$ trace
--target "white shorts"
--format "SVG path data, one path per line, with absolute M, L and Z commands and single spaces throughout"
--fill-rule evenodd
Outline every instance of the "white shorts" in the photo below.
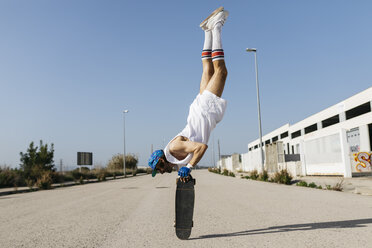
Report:
M 203 113 L 205 113 L 210 121 L 215 122 L 216 124 L 220 122 L 223 118 L 225 111 L 227 103 L 227 101 L 219 97 L 207 90 L 204 90 L 203 93 L 198 95 L 200 106 L 203 110 Z

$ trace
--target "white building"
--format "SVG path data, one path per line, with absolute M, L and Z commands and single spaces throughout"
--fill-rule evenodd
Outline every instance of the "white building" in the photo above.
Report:
M 372 87 L 301 121 L 292 125 L 287 124 L 263 136 L 262 139 L 263 144 L 265 169 L 272 173 L 286 167 L 293 175 L 342 175 L 346 177 L 356 176 L 365 174 L 372 175 L 371 160 L 372 152 Z M 241 167 L 243 171 L 261 170 L 259 139 L 248 144 L 248 153 L 241 155 Z

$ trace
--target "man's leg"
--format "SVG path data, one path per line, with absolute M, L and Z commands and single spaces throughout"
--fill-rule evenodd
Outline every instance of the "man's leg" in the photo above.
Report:
M 214 73 L 214 67 L 212 63 L 212 55 L 211 57 L 212 51 L 212 31 L 208 30 L 209 31 L 205 31 L 205 39 L 202 54 L 202 59 L 203 71 L 200 84 L 200 95 L 204 91 L 208 84 Z
M 221 97 L 223 92 L 225 83 L 227 76 L 227 70 L 225 65 L 224 56 L 224 52 L 222 48 L 221 35 L 222 27 L 223 23 L 219 22 L 214 25 L 212 31 L 212 35 L 213 39 L 212 46 L 212 54 L 213 68 L 214 72 L 207 85 L 205 89 L 218 96 Z M 204 62 L 203 67 L 204 69 Z M 204 70 L 203 73 L 204 75 Z

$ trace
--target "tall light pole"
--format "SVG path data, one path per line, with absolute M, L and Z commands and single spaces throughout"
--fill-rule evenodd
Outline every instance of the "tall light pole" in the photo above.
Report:
M 125 114 L 129 112 L 129 110 L 124 110 L 123 113 L 123 118 L 124 134 L 124 147 L 123 162 L 124 178 L 126 178 L 126 163 L 125 159 L 126 155 L 125 134 Z
M 249 52 L 253 52 L 255 57 L 255 63 L 256 81 L 257 97 L 258 113 L 259 131 L 259 136 L 260 144 L 259 144 L 261 156 L 261 161 L 262 173 L 264 170 L 264 158 L 262 144 L 262 132 L 260 107 L 259 88 L 258 75 L 257 56 L 257 49 L 255 48 L 247 48 L 246 51 Z

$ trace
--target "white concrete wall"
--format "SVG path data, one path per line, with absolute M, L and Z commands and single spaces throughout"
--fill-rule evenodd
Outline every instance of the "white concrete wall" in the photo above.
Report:
M 249 161 L 248 156 L 249 158 L 249 153 L 243 153 L 245 154 L 241 154 L 242 158 L 242 170 L 245 171 L 249 171 Z
M 233 171 L 233 163 L 231 155 L 230 157 L 228 157 L 224 159 L 225 161 L 225 166 L 226 164 L 225 168 L 230 171 Z
M 293 177 L 302 176 L 303 176 L 302 172 L 301 161 L 298 161 L 294 162 L 290 162 L 278 163 L 278 171 L 286 169 Z
M 243 154 L 242 155 L 242 170 L 247 172 L 251 171 L 256 170 L 259 172 L 263 171 L 262 170 L 261 163 L 260 155 L 261 157 L 260 149 L 256 149 L 256 150 Z
M 236 172 L 242 170 L 242 162 L 240 162 L 240 154 L 235 153 L 235 155 L 234 153 L 231 157 L 232 161 L 232 165 L 233 169 L 232 171 Z

